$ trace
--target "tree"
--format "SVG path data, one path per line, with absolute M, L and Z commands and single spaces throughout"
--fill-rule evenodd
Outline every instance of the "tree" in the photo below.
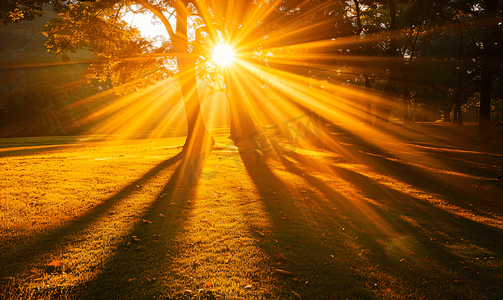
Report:
M 214 142 L 202 119 L 196 81 L 196 62 L 194 53 L 190 53 L 189 48 L 187 29 L 188 25 L 187 18 L 192 14 L 197 13 L 196 7 L 187 1 L 158 1 L 155 5 L 146 0 L 125 1 L 112 0 L 67 2 L 57 8 L 62 18 L 51 21 L 45 34 L 50 38 L 46 45 L 50 50 L 62 55 L 67 51 L 73 51 L 77 48 L 89 47 L 97 57 L 89 71 L 89 76 L 102 82 L 109 81 L 114 87 L 120 87 L 122 91 L 142 80 L 143 75 L 148 74 L 161 70 L 169 76 L 172 71 L 165 67 L 164 59 L 168 56 L 176 58 L 177 75 L 180 81 L 188 127 L 188 135 L 183 151 L 195 155 L 210 151 Z M 165 28 L 170 40 L 169 44 L 163 49 L 165 53 L 160 53 L 160 49 L 154 49 L 148 40 L 143 39 L 137 30 L 120 19 L 124 9 L 132 9 L 135 4 L 140 6 L 136 13 L 152 13 L 161 21 Z M 172 27 L 166 15 L 167 13 L 176 15 L 176 32 Z
M 0 4 L 0 19 L 2 23 L 6 24 L 10 22 L 16 22 L 22 20 L 33 20 L 35 17 L 43 15 L 43 5 L 51 0 L 3 0 Z

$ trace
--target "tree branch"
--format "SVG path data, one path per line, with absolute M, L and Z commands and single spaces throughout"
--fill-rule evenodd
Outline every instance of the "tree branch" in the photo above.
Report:
M 163 24 L 168 32 L 168 34 L 170 37 L 171 41 L 174 45 L 175 42 L 175 38 L 178 42 L 178 38 L 175 33 L 168 19 L 163 13 L 163 11 L 159 8 L 149 3 L 148 0 L 132 0 L 135 2 L 141 5 L 150 11 L 156 16 L 160 19 Z

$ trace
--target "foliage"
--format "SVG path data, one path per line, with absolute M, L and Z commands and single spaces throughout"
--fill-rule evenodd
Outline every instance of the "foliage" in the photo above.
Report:
M 0 6 L 0 22 L 6 24 L 12 22 L 16 22 L 22 20 L 33 20 L 35 17 L 43 15 L 43 7 L 44 3 L 50 2 L 50 0 L 3 0 Z
M 113 5 L 109 7 L 83 2 L 64 6 L 59 9 L 59 17 L 48 23 L 43 33 L 49 39 L 46 43 L 48 51 L 52 51 L 65 57 L 65 51 L 74 52 L 78 49 L 87 48 L 93 53 L 94 59 L 87 71 L 87 78 L 89 83 L 104 83 L 108 81 L 111 86 L 117 87 L 122 86 L 119 92 L 125 92 L 132 89 L 136 89 L 138 84 L 142 84 L 150 79 L 163 79 L 171 73 L 163 65 L 164 57 L 159 55 L 160 51 L 166 49 L 157 49 L 152 45 L 152 41 L 141 36 L 139 30 L 130 25 L 122 19 L 124 13 L 122 4 Z

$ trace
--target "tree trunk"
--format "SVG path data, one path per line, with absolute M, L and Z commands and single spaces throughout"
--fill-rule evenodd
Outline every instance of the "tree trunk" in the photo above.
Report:
M 456 91 L 454 97 L 453 101 L 454 105 L 453 116 L 452 123 L 454 124 L 458 123 L 458 108 L 460 96 L 459 91 Z
M 457 70 L 457 83 L 455 95 L 454 100 L 455 104 L 454 109 L 454 115 L 453 122 L 454 124 L 463 125 L 462 108 L 462 103 L 464 91 L 463 90 L 463 77 L 466 71 L 462 65 L 463 61 L 463 30 L 460 30 L 460 34 L 459 57 L 459 66 Z
M 490 142 L 490 107 L 492 91 L 492 87 L 493 73 L 494 72 L 492 64 L 485 62 L 482 68 L 481 80 L 480 93 L 480 102 L 479 123 L 477 136 L 482 137 L 484 142 Z M 488 48 L 491 46 L 487 46 Z
M 391 110 L 393 106 L 394 98 L 397 86 L 397 69 L 395 60 L 397 55 L 396 53 L 398 45 L 397 36 L 396 6 L 394 0 L 389 0 L 390 21 L 389 40 L 390 40 L 388 54 L 390 61 L 388 65 L 389 71 L 389 79 L 377 105 L 377 111 L 376 126 L 383 129 L 386 128 Z
M 365 85 L 365 95 L 366 93 L 365 105 L 366 123 L 368 124 L 372 124 L 373 118 L 372 112 L 371 111 L 372 103 L 371 98 L 372 92 L 372 88 L 370 82 L 370 80 L 367 74 L 363 74 Z
M 258 147 L 254 142 L 254 136 L 260 132 L 260 128 L 254 122 L 250 114 L 250 109 L 245 102 L 246 101 L 240 91 L 232 87 L 240 87 L 239 83 L 235 81 L 235 76 L 230 76 L 227 73 L 225 79 L 226 93 L 228 98 L 229 106 L 230 128 L 230 137 L 233 141 L 235 146 L 241 151 L 251 151 Z
M 161 9 L 153 5 L 146 0 L 133 0 L 145 8 L 149 10 L 161 20 L 168 33 L 174 49 L 177 60 L 178 70 L 178 74 L 186 115 L 188 130 L 187 138 L 183 150 L 187 157 L 207 157 L 213 146 L 214 142 L 203 121 L 197 88 L 197 83 L 195 69 L 195 59 L 188 51 L 187 26 L 187 12 L 188 0 L 178 0 L 175 6 L 177 25 L 175 33 L 171 25 Z
M 451 111 L 452 111 L 455 104 L 455 101 L 453 100 L 448 103 L 449 104 L 444 105 L 442 110 L 443 110 L 444 119 L 443 122 L 451 122 L 451 118 L 450 117 Z
M 364 112 L 365 117 L 364 118 L 364 122 L 367 124 L 372 124 L 371 103 L 371 86 L 369 78 L 367 74 L 362 74 L 364 79 L 365 87 L 365 91 L 366 97 L 364 105 Z M 361 10 L 359 4 L 359 0 L 354 0 L 356 15 L 356 19 L 358 31 L 358 38 L 359 38 L 363 31 L 363 29 L 361 23 Z
M 490 143 L 490 120 L 491 108 L 492 86 L 494 71 L 494 60 L 495 52 L 496 32 L 498 30 L 498 21 L 497 16 L 498 0 L 485 0 L 486 8 L 485 18 L 489 23 L 486 28 L 489 32 L 482 51 L 482 67 L 480 91 L 480 103 L 479 124 L 477 136 L 482 137 L 482 141 L 485 143 Z
M 177 55 L 178 73 L 185 110 L 187 122 L 188 130 L 187 138 L 183 150 L 192 156 L 195 155 L 197 156 L 202 154 L 209 155 L 208 151 L 210 151 L 214 143 L 213 139 L 205 126 L 201 111 L 200 101 L 198 93 L 195 69 L 195 59 L 188 51 L 187 26 L 187 18 L 186 7 L 181 0 L 176 6 L 176 12 L 177 16 L 176 20 L 176 42 L 173 43 Z
M 406 124 L 410 124 L 410 95 L 409 90 L 407 86 L 405 86 L 403 90 L 403 123 Z

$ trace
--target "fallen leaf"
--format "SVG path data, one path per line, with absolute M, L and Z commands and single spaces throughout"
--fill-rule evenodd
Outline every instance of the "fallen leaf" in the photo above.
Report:
M 140 240 L 137 236 L 132 236 L 133 240 L 136 242 L 141 242 L 141 238 Z
M 297 265 L 296 264 L 296 262 L 290 260 L 285 257 L 281 254 L 277 254 L 276 258 L 278 261 L 279 262 L 286 262 L 293 266 Z
M 149 225 L 153 223 L 152 221 L 144 219 L 142 219 L 143 223 L 149 224 Z
M 45 271 L 47 273 L 62 273 L 64 270 L 65 265 L 63 261 L 55 260 L 47 264 Z
M 162 214 L 157 215 L 162 218 L 165 218 L 165 216 L 166 215 Z
M 252 286 L 250 283 L 249 285 L 247 285 L 243 288 L 248 289 L 252 288 Z
M 280 269 L 275 269 L 276 272 L 284 275 L 293 275 L 294 273 L 292 272 Z
M 214 286 L 213 285 L 212 282 L 208 282 L 206 283 L 201 287 L 204 289 L 210 288 Z
M 293 291 L 292 290 L 292 294 L 299 299 L 303 299 L 301 297 L 297 292 Z
M 251 279 L 250 282 L 260 282 L 260 278 L 256 277 L 255 277 Z
M 139 250 L 143 247 L 141 246 L 140 246 L 136 248 L 135 251 Z
M 131 282 L 137 279 L 135 278 L 131 278 L 127 280 L 129 281 L 127 282 Z
M 159 198 L 161 198 L 161 199 L 165 197 L 167 194 L 168 193 L 165 193 L 161 194 Z

